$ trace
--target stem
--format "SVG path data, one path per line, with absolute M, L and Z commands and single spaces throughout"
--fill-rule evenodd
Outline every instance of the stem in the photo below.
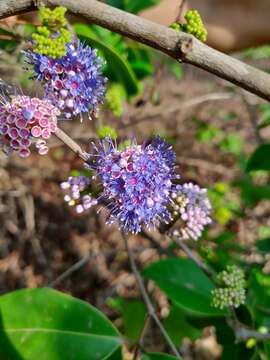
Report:
M 197 257 L 191 250 L 183 241 L 182 239 L 176 236 L 172 236 L 172 240 L 184 251 L 187 256 L 203 270 L 206 274 L 207 275 L 212 278 L 214 276 L 214 272 L 205 265 L 202 260 Z
M 128 237 L 126 233 L 122 232 L 122 234 L 124 241 L 125 246 L 129 259 L 132 271 L 136 279 L 143 299 L 147 308 L 148 313 L 150 317 L 152 317 L 153 321 L 155 322 L 167 343 L 170 348 L 177 358 L 181 358 L 181 357 L 176 347 L 173 343 L 169 335 L 157 316 L 153 305 L 147 292 L 145 287 L 141 276 L 138 269 L 134 258 L 133 253 L 129 246 L 128 241 Z
M 88 160 L 88 154 L 82 150 L 82 148 L 71 138 L 62 130 L 59 128 L 58 127 L 54 134 L 60 140 L 68 147 L 77 155 L 83 160 L 86 161 Z

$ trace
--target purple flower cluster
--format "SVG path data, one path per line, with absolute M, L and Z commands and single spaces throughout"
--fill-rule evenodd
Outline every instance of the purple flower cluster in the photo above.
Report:
M 61 188 L 67 193 L 64 197 L 64 201 L 66 202 L 71 206 L 75 206 L 76 211 L 78 214 L 83 212 L 88 209 L 92 206 L 97 204 L 97 200 L 93 198 L 87 194 L 82 194 L 87 188 L 90 185 L 91 181 L 90 179 L 84 176 L 80 175 L 75 177 L 69 177 L 66 181 L 61 183 Z
M 174 169 L 175 154 L 170 146 L 158 137 L 155 137 L 149 144 L 138 145 L 134 142 L 121 152 L 113 143 L 111 139 L 106 139 L 99 144 L 96 148 L 97 153 L 94 159 L 94 163 L 89 167 L 96 170 L 97 175 L 101 178 L 103 186 L 103 196 L 109 203 L 107 206 L 110 211 L 108 223 L 113 223 L 118 222 L 121 229 L 126 232 L 137 233 L 141 231 L 141 226 L 156 227 L 161 222 L 169 222 L 172 218 L 167 206 L 170 201 L 170 195 L 173 186 L 172 182 L 176 177 Z
M 106 207 L 109 211 L 108 223 L 111 224 L 117 222 L 122 230 L 126 232 L 139 233 L 143 224 L 149 227 L 155 227 L 161 222 L 168 223 L 171 219 L 171 214 L 167 207 L 170 202 L 170 195 L 173 188 L 172 181 L 177 178 L 174 172 L 175 153 L 167 143 L 157 137 L 151 143 L 138 145 L 134 142 L 123 150 L 119 150 L 112 140 L 107 138 L 94 147 L 97 153 L 89 156 L 87 167 L 94 170 L 95 174 L 92 179 L 100 178 L 104 189 L 98 200 L 102 204 L 106 203 Z M 61 184 L 66 188 L 71 188 L 73 195 L 66 198 L 66 201 L 71 202 L 71 205 L 76 205 L 74 201 L 80 198 L 80 191 L 85 189 L 84 185 L 87 179 L 83 178 L 81 181 L 81 190 L 79 184 L 71 185 L 72 178 L 67 183 Z M 79 207 L 79 211 L 88 208 L 83 205 Z M 95 204 L 92 199 L 90 206 Z
M 211 211 L 211 205 L 209 200 L 207 196 L 207 189 L 203 189 L 198 186 L 191 183 L 186 183 L 182 185 L 177 185 L 175 189 L 172 194 L 172 198 L 174 202 L 173 207 L 173 214 L 175 217 L 180 216 L 181 223 L 178 229 L 174 230 L 174 235 L 179 236 L 184 239 L 192 239 L 196 240 L 200 237 L 205 226 L 211 223 L 210 213 Z
M 103 102 L 105 91 L 106 78 L 101 75 L 101 70 L 104 64 L 103 60 L 97 56 L 97 51 L 87 46 L 83 46 L 80 42 L 74 40 L 66 45 L 67 49 L 66 55 L 61 58 L 51 58 L 47 56 L 30 51 L 26 51 L 26 63 L 31 66 L 34 72 L 33 78 L 43 82 L 45 86 L 46 97 L 56 106 L 61 110 L 67 119 L 79 114 L 82 118 L 82 113 L 95 113 L 99 104 Z
M 3 102 L 0 107 L 0 145 L 4 151 L 8 154 L 14 151 L 18 151 L 21 157 L 26 157 L 30 155 L 30 147 L 34 141 L 39 154 L 43 155 L 48 152 L 48 148 L 46 142 L 57 128 L 57 118 L 60 114 L 60 111 L 47 100 L 43 100 L 36 98 L 31 98 L 27 96 L 16 95 L 11 97 L 10 101 L 6 99 L 2 99 Z

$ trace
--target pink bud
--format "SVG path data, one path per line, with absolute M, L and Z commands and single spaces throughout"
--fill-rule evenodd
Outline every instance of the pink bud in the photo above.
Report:
M 17 129 L 14 127 L 13 128 L 9 128 L 8 133 L 8 134 L 12 139 L 16 139 L 17 138 L 19 134 Z
M 26 126 L 27 122 L 27 120 L 23 118 L 19 118 L 15 121 L 15 125 L 20 129 L 24 128 Z
M 46 139 L 50 138 L 51 134 L 50 130 L 48 128 L 44 128 L 42 131 L 42 136 L 45 140 Z
M 30 133 L 30 131 L 28 129 L 24 128 L 23 128 L 19 130 L 19 134 L 21 138 L 27 139 L 29 137 Z
M 40 155 L 44 155 L 48 153 L 48 149 L 49 150 L 47 146 L 43 146 L 39 148 L 38 152 Z
M 31 133 L 33 137 L 40 137 L 41 135 L 41 128 L 39 126 L 35 126 L 31 129 Z
M 29 149 L 25 148 L 24 148 L 19 151 L 19 155 L 24 158 L 28 157 L 30 154 L 30 153 Z
M 44 117 L 39 120 L 39 125 L 43 128 L 47 127 L 49 125 L 49 121 L 48 118 Z

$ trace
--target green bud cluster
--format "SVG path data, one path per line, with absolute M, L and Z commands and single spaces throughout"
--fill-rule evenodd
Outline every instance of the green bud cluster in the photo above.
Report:
M 182 27 L 183 31 L 187 32 L 193 35 L 200 40 L 205 42 L 207 38 L 208 33 L 203 23 L 200 15 L 198 11 L 196 10 L 189 10 L 185 15 L 186 24 L 182 25 Z
M 117 136 L 117 133 L 115 129 L 109 126 L 101 126 L 103 127 L 99 127 L 97 131 L 99 138 L 103 139 L 107 137 L 112 138 L 110 139 L 116 140 Z
M 37 27 L 37 31 L 31 36 L 34 41 L 33 51 L 37 53 L 42 54 L 54 58 L 60 58 L 66 54 L 66 44 L 71 42 L 71 32 L 66 28 L 67 24 L 65 17 L 66 8 L 60 6 L 52 10 L 45 7 L 41 7 L 39 11 L 42 22 L 42 26 Z
M 212 291 L 212 305 L 217 308 L 223 309 L 225 307 L 231 306 L 236 308 L 245 303 L 246 295 L 245 288 L 246 284 L 244 276 L 244 272 L 238 267 L 233 265 L 234 266 L 227 266 L 226 270 L 225 270 L 218 274 L 216 279 L 219 287 L 213 290 Z
M 65 14 L 67 10 L 65 7 L 59 6 L 52 10 L 52 9 L 46 7 L 42 7 L 39 9 L 39 13 L 42 23 L 43 24 L 47 27 L 51 29 L 55 29 L 56 30 L 67 26 L 67 21 L 65 17 Z
M 116 84 L 112 84 L 107 91 L 106 96 L 106 104 L 116 117 L 121 117 L 123 113 L 124 110 L 123 105 L 123 99 L 125 96 L 124 91 L 122 85 Z
M 183 31 L 189 33 L 193 35 L 200 40 L 204 42 L 206 41 L 208 33 L 204 25 L 200 15 L 198 11 L 196 10 L 189 10 L 185 15 L 186 24 L 174 23 L 172 23 L 169 27 L 177 31 Z

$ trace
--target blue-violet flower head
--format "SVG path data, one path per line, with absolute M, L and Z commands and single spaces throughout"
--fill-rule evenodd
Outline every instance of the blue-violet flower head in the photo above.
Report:
M 26 56 L 26 70 L 33 69 L 33 78 L 43 82 L 45 87 L 46 96 L 53 104 L 59 108 L 67 119 L 80 114 L 81 119 L 84 112 L 90 115 L 97 112 L 98 106 L 104 101 L 106 79 L 101 73 L 104 62 L 97 54 L 96 50 L 84 45 L 78 40 L 73 39 L 71 43 L 67 44 L 67 54 L 61 58 L 52 58 L 45 55 L 39 54 L 29 50 L 25 52 Z
M 108 202 L 107 208 L 111 211 L 107 223 L 113 223 L 118 222 L 121 229 L 126 232 L 139 233 L 143 225 L 152 228 L 156 227 L 162 222 L 168 223 L 171 219 L 171 215 L 168 209 L 168 206 L 171 200 L 170 196 L 174 186 L 172 181 L 177 178 L 174 171 L 175 154 L 170 145 L 158 137 L 149 142 L 142 145 L 137 145 L 135 141 L 124 149 L 120 151 L 111 139 L 107 138 L 95 146 L 96 154 L 89 158 L 89 167 L 94 170 L 101 179 L 103 187 L 103 193 L 101 198 Z

